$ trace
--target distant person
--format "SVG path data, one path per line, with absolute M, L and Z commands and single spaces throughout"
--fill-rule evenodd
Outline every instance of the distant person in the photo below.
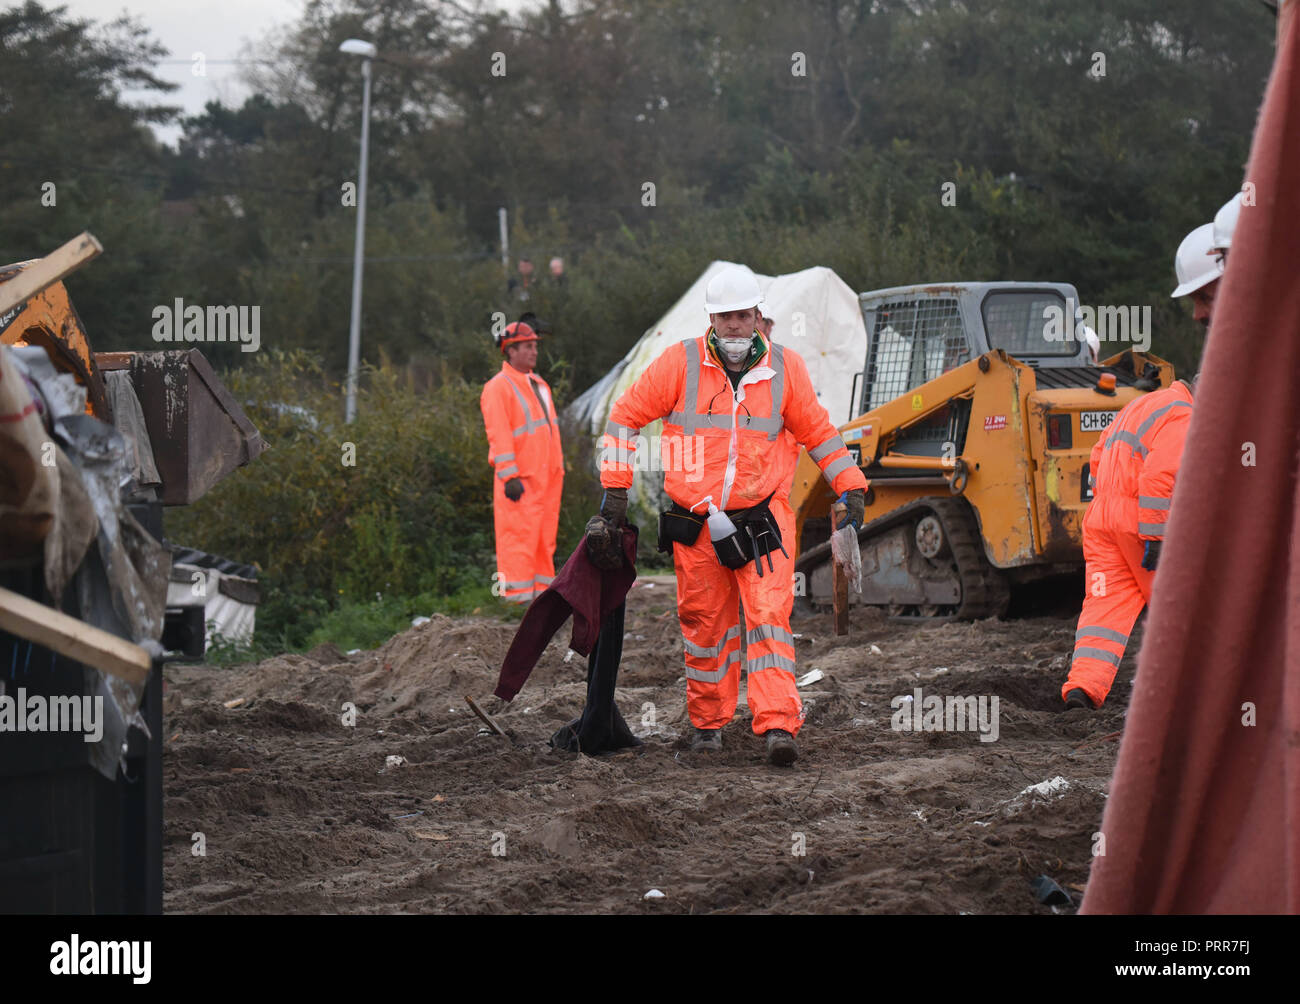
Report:
M 549 263 L 549 267 L 551 278 L 556 284 L 563 285 L 565 281 L 564 262 L 559 256 L 552 258 Z
M 507 284 L 508 291 L 514 293 L 518 301 L 527 302 L 530 298 L 529 286 L 534 269 L 533 263 L 526 257 L 520 257 L 517 266 L 518 278 L 512 277 Z
M 494 468 L 493 505 L 498 592 L 509 602 L 527 603 L 546 589 L 554 576 L 553 564 L 564 471 L 562 448 L 555 406 L 548 384 L 535 374 L 540 333 L 550 327 L 530 312 L 506 328 L 496 341 L 505 358 L 501 371 L 486 383 L 480 399 L 489 447 L 489 461 Z
M 1193 406 L 1194 378 L 1140 396 L 1121 409 L 1093 447 L 1089 469 L 1094 481 L 1094 496 L 1084 515 L 1085 596 L 1077 629 L 1072 664 L 1061 692 L 1067 708 L 1099 709 L 1110 691 L 1134 624 L 1150 598 Z M 1222 261 L 1207 256 L 1212 240 L 1212 224 L 1205 224 L 1186 235 L 1175 257 L 1175 271 L 1179 283 L 1172 297 L 1192 296 L 1195 320 L 1208 329 L 1219 278 L 1223 273 Z
M 774 326 L 774 322 L 772 318 L 766 316 L 759 312 L 756 327 L 760 334 L 770 343 L 771 339 L 771 334 Z

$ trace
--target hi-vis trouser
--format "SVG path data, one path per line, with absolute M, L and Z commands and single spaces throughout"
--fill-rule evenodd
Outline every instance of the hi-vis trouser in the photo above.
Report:
M 1150 598 L 1154 572 L 1141 567 L 1145 543 L 1133 534 L 1085 526 L 1083 540 L 1086 567 L 1085 596 L 1077 628 L 1073 656 L 1068 678 L 1062 689 L 1062 697 L 1075 688 L 1082 689 L 1096 707 L 1100 707 L 1110 690 L 1124 654 L 1133 625 Z
M 794 640 L 790 630 L 790 616 L 793 599 L 793 560 L 778 549 L 771 554 L 773 569 L 769 570 L 764 556 L 761 577 L 752 562 L 737 571 L 724 567 L 718 562 L 706 527 L 693 546 L 673 545 L 678 594 L 678 613 L 684 640 L 688 711 L 693 726 L 715 730 L 729 723 L 736 710 L 741 670 L 746 673 L 748 702 L 753 715 L 753 731 L 758 735 L 775 728 L 797 734 L 803 722 L 803 707 L 796 688 Z M 770 504 L 788 551 L 793 551 L 794 519 L 787 501 L 774 498 Z M 744 645 L 739 608 L 744 605 Z

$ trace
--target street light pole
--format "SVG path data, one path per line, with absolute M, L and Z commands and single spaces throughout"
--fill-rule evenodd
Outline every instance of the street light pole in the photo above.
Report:
M 363 102 L 359 179 L 349 342 L 349 355 L 346 392 L 345 421 L 348 425 L 354 421 L 356 413 L 356 398 L 359 375 L 360 334 L 366 205 L 371 75 L 371 61 L 378 51 L 372 43 L 354 39 L 349 39 L 341 44 L 340 51 L 362 56 Z

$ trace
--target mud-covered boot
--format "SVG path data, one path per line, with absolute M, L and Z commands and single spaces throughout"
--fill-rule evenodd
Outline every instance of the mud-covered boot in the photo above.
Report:
M 1094 706 L 1085 692 L 1080 688 L 1074 688 L 1067 693 L 1065 701 L 1066 709 L 1083 708 L 1089 710 L 1095 710 Z
M 779 729 L 771 729 L 766 732 L 766 746 L 768 762 L 776 766 L 788 766 L 794 763 L 798 756 L 798 749 L 793 736 L 787 731 Z
M 721 729 L 707 729 L 695 728 L 690 747 L 691 752 L 722 752 Z

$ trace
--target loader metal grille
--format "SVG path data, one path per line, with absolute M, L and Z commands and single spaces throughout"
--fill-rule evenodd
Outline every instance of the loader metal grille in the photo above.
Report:
M 970 359 L 969 343 L 963 327 L 956 297 L 927 297 L 913 300 L 883 303 L 877 308 L 863 411 L 871 410 L 960 365 Z

